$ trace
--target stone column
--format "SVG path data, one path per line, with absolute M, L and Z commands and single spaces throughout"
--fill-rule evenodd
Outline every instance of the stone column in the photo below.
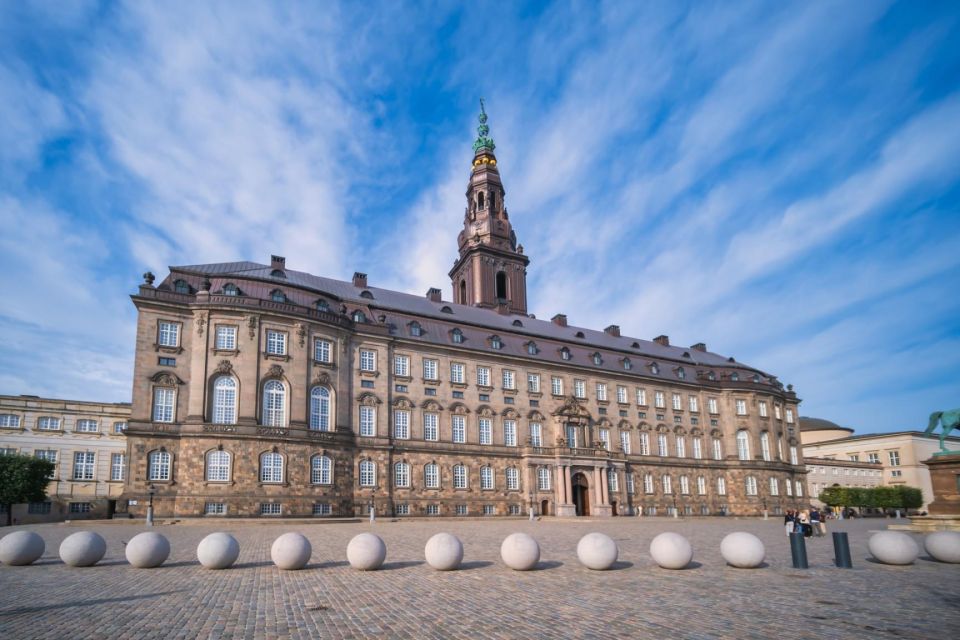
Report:
M 600 471 L 599 467 L 594 467 L 593 480 L 594 487 L 595 493 L 595 501 L 598 506 L 603 504 L 602 490 L 601 483 L 600 475 Z
M 610 505 L 609 492 L 607 469 L 600 470 L 602 493 L 602 505 Z
M 569 465 L 564 465 L 563 470 L 565 491 L 566 495 L 566 503 L 572 503 L 572 489 L 570 467 Z
M 565 493 L 565 484 L 563 476 L 563 467 L 560 465 L 556 465 L 556 488 L 557 502 L 560 504 L 567 504 L 567 499 Z

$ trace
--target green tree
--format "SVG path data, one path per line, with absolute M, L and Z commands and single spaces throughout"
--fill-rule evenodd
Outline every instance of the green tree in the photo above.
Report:
M 12 508 L 14 504 L 46 501 L 46 487 L 55 468 L 54 464 L 46 460 L 23 455 L 0 455 L 0 503 L 7 507 L 7 526 L 12 525 Z
M 849 504 L 847 492 L 847 488 L 836 486 L 823 489 L 817 498 L 825 504 L 831 507 L 835 507 Z
M 902 508 L 906 513 L 911 509 L 919 509 L 923 503 L 922 491 L 918 488 L 904 485 L 900 485 L 892 488 L 896 490 L 896 501 L 895 508 Z

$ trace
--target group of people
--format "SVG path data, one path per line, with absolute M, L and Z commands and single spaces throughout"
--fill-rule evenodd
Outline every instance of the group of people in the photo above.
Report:
M 785 515 L 784 523 L 785 531 L 788 536 L 792 533 L 800 533 L 806 537 L 820 537 L 826 535 L 826 515 L 816 508 L 808 510 L 788 510 Z

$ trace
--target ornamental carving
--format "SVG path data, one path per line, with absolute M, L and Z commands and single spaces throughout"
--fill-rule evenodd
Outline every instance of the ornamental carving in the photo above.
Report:
M 323 371 L 319 371 L 315 376 L 313 380 L 313 385 L 330 386 L 331 382 L 331 377 L 327 372 Z
M 257 316 L 250 315 L 247 319 L 247 323 L 249 331 L 249 337 L 252 341 L 257 335 L 258 320 Z
M 379 398 L 373 394 L 368 392 L 360 395 L 357 399 L 358 403 L 362 405 L 369 406 L 375 406 L 383 403 Z
M 155 383 L 160 385 L 171 386 L 180 385 L 184 384 L 183 380 L 179 378 L 176 374 L 166 371 L 162 371 L 153 375 L 150 379 Z
M 443 410 L 441 405 L 437 402 L 433 400 L 428 399 L 421 404 L 421 408 L 427 411 L 438 412 Z
M 500 414 L 504 417 L 510 419 L 515 419 L 519 418 L 519 414 L 514 408 L 508 407 Z
M 483 405 L 477 409 L 478 415 L 485 417 L 494 417 L 495 413 L 489 406 Z
M 283 377 L 284 371 L 282 367 L 277 364 L 272 364 L 267 373 L 268 377 L 278 378 Z
M 566 398 L 563 405 L 552 415 L 557 416 L 561 416 L 567 418 L 573 418 L 585 421 L 590 420 L 590 414 L 580 403 L 575 397 L 571 395 Z
M 307 333 L 306 326 L 302 323 L 298 323 L 296 327 L 299 345 L 300 347 L 304 347 L 305 343 L 305 338 Z
M 204 329 L 207 323 L 207 313 L 199 314 L 196 320 L 197 334 L 203 337 Z
M 221 360 L 217 367 L 216 372 L 221 374 L 225 374 L 229 375 L 233 373 L 233 368 L 232 363 L 228 360 Z
M 455 414 L 464 415 L 470 413 L 470 411 L 464 404 L 460 403 L 455 403 L 450 406 L 450 411 Z
M 414 404 L 408 399 L 404 397 L 398 397 L 394 402 L 394 406 L 401 409 L 405 409 L 409 410 L 414 408 Z

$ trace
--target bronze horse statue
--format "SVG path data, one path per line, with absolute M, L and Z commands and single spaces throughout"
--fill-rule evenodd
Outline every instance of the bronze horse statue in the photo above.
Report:
M 950 432 L 955 428 L 960 428 L 960 408 L 948 411 L 935 412 L 930 415 L 929 423 L 924 435 L 929 435 L 935 431 L 939 421 L 942 428 L 939 439 L 942 452 L 947 453 L 951 452 L 946 448 L 945 439 Z

